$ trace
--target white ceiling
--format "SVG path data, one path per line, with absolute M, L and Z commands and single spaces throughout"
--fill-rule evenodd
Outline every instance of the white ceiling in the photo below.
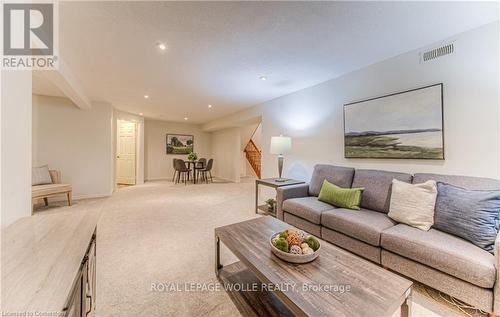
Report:
M 388 58 L 429 44 L 498 19 L 498 2 L 257 2 L 60 2 L 60 44 L 61 56 L 81 81 L 84 91 L 92 100 L 109 102 L 119 109 L 134 113 L 142 112 L 148 117 L 182 122 L 184 117 L 189 117 L 189 122 L 203 123 L 239 110 L 316 84 Z M 163 53 L 154 45 L 158 42 L 165 42 L 169 48 Z M 258 80 L 261 75 L 267 76 L 267 81 Z M 151 97 L 145 101 L 143 94 L 147 94 Z M 213 104 L 209 112 L 207 104 Z

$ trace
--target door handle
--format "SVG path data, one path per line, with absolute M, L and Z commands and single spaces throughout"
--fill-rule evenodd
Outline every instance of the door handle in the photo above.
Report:
M 117 158 L 120 158 L 119 154 L 118 156 L 117 154 Z

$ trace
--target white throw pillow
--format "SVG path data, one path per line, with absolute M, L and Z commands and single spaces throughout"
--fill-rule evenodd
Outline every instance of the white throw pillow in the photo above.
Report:
M 48 165 L 42 165 L 44 166 L 37 167 L 33 167 L 32 170 L 32 185 L 36 185 L 49 184 L 53 183 L 49 172 Z
M 437 186 L 436 182 L 432 180 L 419 184 L 410 184 L 393 179 L 392 184 L 392 191 L 388 216 L 394 220 L 425 231 L 430 229 L 434 222 L 434 212 L 437 195 Z

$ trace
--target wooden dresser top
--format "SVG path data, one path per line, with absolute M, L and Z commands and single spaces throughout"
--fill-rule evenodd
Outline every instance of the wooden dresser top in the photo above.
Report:
M 57 316 L 57 312 L 61 312 L 69 295 L 90 241 L 98 222 L 101 211 L 71 211 L 49 214 L 42 214 L 23 218 L 2 229 L 1 236 L 1 310 L 5 314 L 32 312 L 48 316 Z

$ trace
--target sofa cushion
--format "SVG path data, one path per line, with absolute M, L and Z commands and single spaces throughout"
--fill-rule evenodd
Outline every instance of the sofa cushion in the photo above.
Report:
M 498 234 L 500 223 L 500 191 L 467 190 L 460 187 L 455 186 L 438 182 L 438 194 L 436 203 L 435 222 L 433 228 L 458 236 L 493 254 L 495 240 Z
M 67 184 L 47 184 L 43 185 L 40 185 L 32 186 L 32 197 L 41 197 L 53 194 L 62 193 L 68 192 L 72 190 L 72 189 L 71 185 Z
M 305 231 L 315 236 L 320 237 L 321 235 L 321 226 L 318 224 L 313 224 L 313 223 L 309 221 L 286 212 L 284 212 L 284 221 L 289 224 L 295 227 Z
M 500 190 L 500 180 L 485 178 L 464 176 L 448 175 L 435 174 L 425 173 L 416 173 L 413 178 L 413 184 L 421 183 L 425 182 L 429 180 L 433 180 L 437 182 L 441 182 L 464 188 L 471 190 Z
M 331 210 L 335 207 L 326 203 L 319 201 L 317 197 L 310 196 L 308 197 L 296 198 L 285 200 L 283 204 L 283 210 L 289 213 L 309 221 L 316 224 L 320 224 L 321 220 L 321 216 L 324 211 Z
M 382 232 L 382 239 L 381 244 L 383 248 L 397 254 L 474 284 L 475 285 L 486 288 L 492 288 L 495 282 L 496 272 L 494 262 L 494 256 L 478 247 L 462 239 L 435 229 L 424 231 L 403 224 L 399 224 Z
M 368 209 L 387 213 L 389 211 L 392 180 L 396 179 L 404 182 L 411 183 L 412 179 L 412 175 L 403 173 L 375 170 L 370 170 L 356 169 L 355 172 L 352 187 L 361 188 L 365 188 L 362 196 L 361 207 Z
M 309 189 L 309 194 L 312 196 L 318 196 L 325 179 L 331 183 L 343 188 L 349 188 L 351 187 L 354 174 L 354 168 L 343 167 L 321 164 L 317 164 L 319 165 L 315 165 L 310 184 Z
M 380 246 L 380 236 L 382 231 L 395 225 L 395 223 L 385 214 L 379 212 L 363 209 L 358 211 L 341 208 L 323 212 L 321 219 L 321 224 L 326 227 L 375 246 Z

